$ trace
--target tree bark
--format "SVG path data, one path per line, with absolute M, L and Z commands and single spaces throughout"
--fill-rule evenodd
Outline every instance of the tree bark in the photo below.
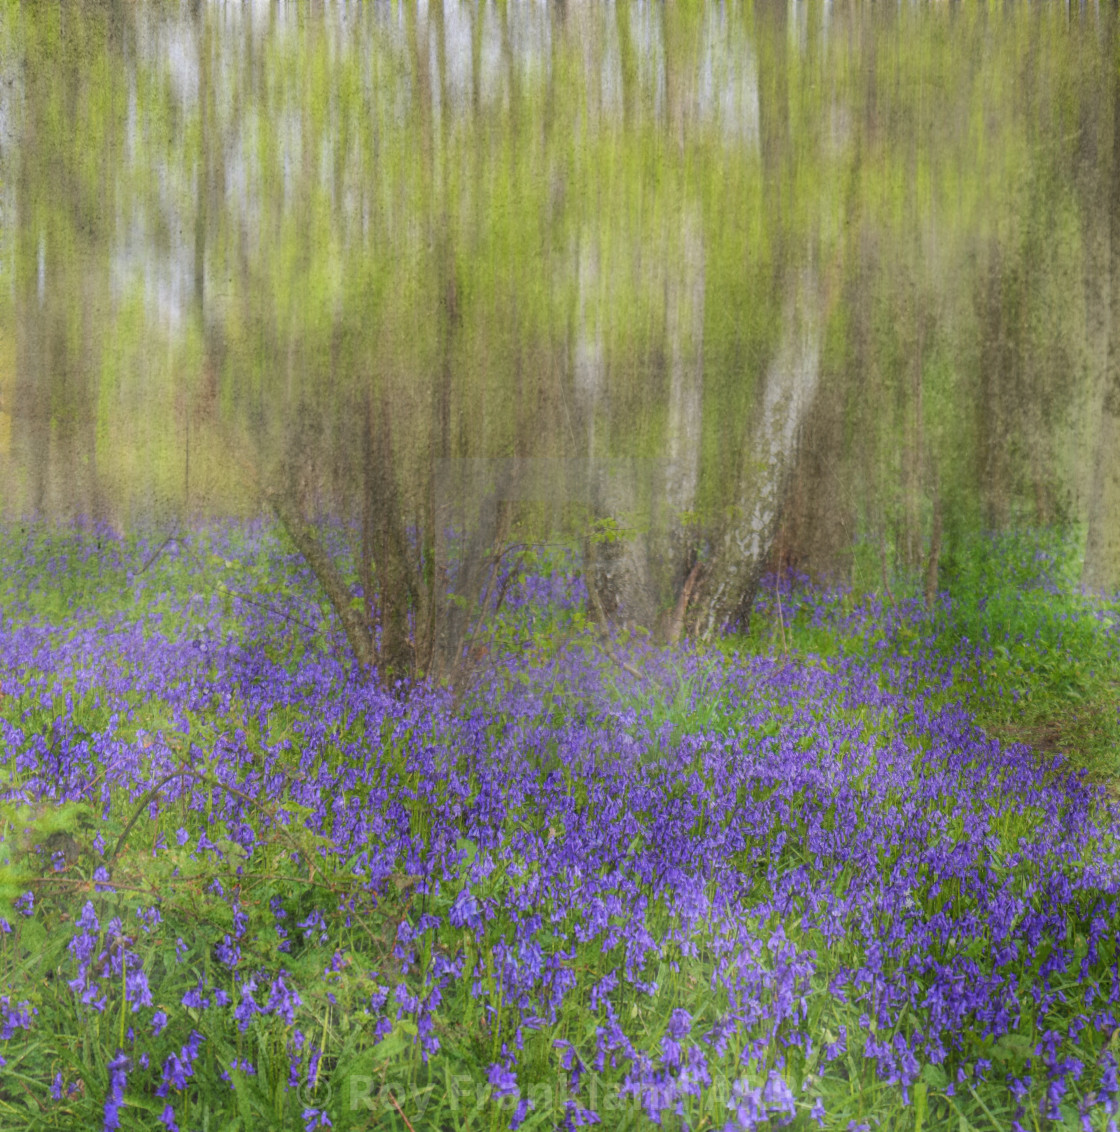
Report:
M 1110 184 L 1109 239 L 1110 314 L 1107 359 L 1089 509 L 1089 524 L 1082 578 L 1083 585 L 1088 589 L 1112 593 L 1120 591 L 1120 83 L 1113 75 L 1113 129 Z
M 391 409 L 388 397 L 383 394 L 376 415 L 371 403 L 367 401 L 366 513 L 368 517 L 371 576 L 363 577 L 363 585 L 375 585 L 379 637 L 376 650 L 379 679 L 388 688 L 398 679 L 414 675 L 414 652 L 409 630 L 409 606 L 414 605 L 415 585 L 410 574 L 405 536 L 401 524 L 401 506 L 396 484 L 393 458 Z M 373 621 L 369 618 L 367 631 L 372 631 Z
M 349 648 L 360 668 L 366 673 L 372 668 L 374 657 L 370 627 L 352 601 L 350 592 L 336 564 L 315 530 L 304 518 L 294 486 L 280 490 L 272 489 L 265 492 L 267 502 L 316 577 L 343 627 Z
M 800 430 L 813 401 L 819 380 L 823 303 L 815 271 L 805 270 L 791 286 L 784 305 L 781 340 L 766 375 L 759 415 L 742 453 L 737 496 L 732 518 L 715 541 L 715 548 L 695 600 L 690 620 L 694 634 L 705 641 L 747 616 L 781 517 L 785 493 L 795 465 Z

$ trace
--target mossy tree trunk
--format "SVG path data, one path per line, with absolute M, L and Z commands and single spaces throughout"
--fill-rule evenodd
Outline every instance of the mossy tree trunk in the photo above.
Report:
M 1101 399 L 1100 418 L 1089 503 L 1089 525 L 1082 581 L 1092 591 L 1120 592 L 1120 84 L 1112 68 L 1112 145 L 1109 193 L 1109 331 L 1106 368 Z M 1112 21 L 1115 52 L 1117 35 L 1117 20 L 1114 14 Z

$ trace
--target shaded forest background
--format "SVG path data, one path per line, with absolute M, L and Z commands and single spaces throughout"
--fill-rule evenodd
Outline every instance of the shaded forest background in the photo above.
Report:
M 762 570 L 775 566 L 842 578 L 867 569 L 937 581 L 937 567 L 973 531 L 1060 525 L 1085 543 L 1085 584 L 1120 589 L 1120 59 L 1115 9 L 1090 6 L 876 6 L 847 3 L 610 4 L 244 5 L 95 2 L 44 5 L 6 0 L 0 14 L 0 515 L 126 525 L 275 510 L 321 578 L 360 659 L 396 673 L 450 672 L 507 551 L 531 540 L 565 536 L 580 545 L 596 612 L 668 637 L 710 634 L 748 608 Z M 349 558 L 324 533 L 326 520 L 354 533 Z M 349 569 L 363 581 L 364 608 L 349 600 Z

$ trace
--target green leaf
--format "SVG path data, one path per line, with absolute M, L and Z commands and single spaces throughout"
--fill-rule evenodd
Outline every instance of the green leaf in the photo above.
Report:
M 262 1110 L 255 1102 L 255 1098 L 247 1077 L 242 1070 L 236 1070 L 230 1073 L 230 1079 L 233 1085 L 239 1117 L 243 1117 L 247 1120 L 260 1115 Z
M 0 867 L 0 917 L 12 921 L 15 917 L 13 902 L 26 892 L 28 873 L 24 866 L 17 864 Z
M 1003 1035 L 997 1040 L 991 1053 L 992 1060 L 1002 1063 L 1016 1063 L 1024 1060 L 1031 1055 L 1032 1044 L 1025 1034 L 1017 1033 L 1009 1033 Z
M 126 1090 L 124 1097 L 124 1105 L 134 1107 L 157 1115 L 161 1114 L 167 1101 L 150 1096 L 138 1091 Z
M 913 1094 L 915 1113 L 915 1119 L 914 1132 L 921 1132 L 927 1112 L 928 1100 L 928 1084 L 924 1081 L 919 1081 L 914 1085 Z
M 393 1059 L 411 1047 L 418 1032 L 416 1024 L 406 1019 L 402 1019 L 395 1023 L 391 1032 L 374 1047 L 373 1051 L 375 1058 L 382 1058 Z

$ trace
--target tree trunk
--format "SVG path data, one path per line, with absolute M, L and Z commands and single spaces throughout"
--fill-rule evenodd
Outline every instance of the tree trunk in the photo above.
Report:
M 619 610 L 624 589 L 634 591 L 641 583 L 637 577 L 624 584 L 623 575 L 638 569 L 638 562 L 627 556 L 619 527 L 625 528 L 637 508 L 633 484 L 622 475 L 623 462 L 609 460 L 609 429 L 603 422 L 607 412 L 606 353 L 601 322 L 603 307 L 599 242 L 592 225 L 582 231 L 575 250 L 577 292 L 572 353 L 574 390 L 579 428 L 585 448 L 587 491 L 593 516 L 609 517 L 610 525 L 601 524 L 589 534 L 585 547 L 585 579 L 588 590 L 588 611 L 591 616 L 613 618 Z
M 694 511 L 699 480 L 703 405 L 703 349 L 705 286 L 705 253 L 702 228 L 697 209 L 684 216 L 679 272 L 675 267 L 673 256 L 666 257 L 671 266 L 666 282 L 666 329 L 669 364 L 669 396 L 663 501 L 654 517 L 655 525 L 649 551 L 659 584 L 653 596 L 658 610 L 658 637 L 674 642 L 682 633 L 684 614 L 698 579 Z
M 741 621 L 747 616 L 778 526 L 787 486 L 795 464 L 800 430 L 813 401 L 819 381 L 822 327 L 822 300 L 815 272 L 806 270 L 791 287 L 784 306 L 780 343 L 766 375 L 758 419 L 742 454 L 733 518 L 715 540 L 714 552 L 704 574 L 689 618 L 694 634 L 707 641 L 730 625 Z
M 288 487 L 278 490 L 272 489 L 265 492 L 267 502 L 319 582 L 343 628 L 351 653 L 362 670 L 367 672 L 372 668 L 374 657 L 370 628 L 359 609 L 352 604 L 350 592 L 336 564 L 315 530 L 305 519 L 300 505 L 298 489 L 289 476 Z
M 1120 284 L 1120 132 L 1120 83 L 1113 76 L 1113 130 L 1110 185 L 1109 238 L 1110 313 L 1107 359 L 1089 507 L 1089 525 L 1082 579 L 1083 585 L 1091 590 L 1114 593 L 1120 590 Z
M 363 577 L 363 585 L 375 584 L 379 634 L 376 651 L 379 677 L 383 685 L 390 688 L 397 679 L 414 675 L 414 653 L 409 631 L 408 614 L 416 588 L 410 573 L 393 461 L 392 424 L 389 398 L 383 393 L 377 414 L 367 401 L 366 513 L 368 517 L 371 577 Z M 373 626 L 372 619 L 367 622 L 371 631 Z

